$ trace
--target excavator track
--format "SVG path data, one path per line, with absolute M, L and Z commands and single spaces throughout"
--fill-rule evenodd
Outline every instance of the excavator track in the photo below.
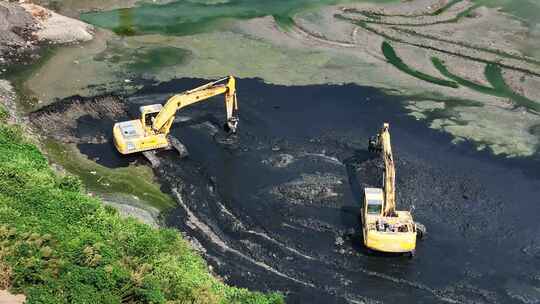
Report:
M 156 154 L 156 151 L 154 150 L 150 150 L 142 152 L 143 156 L 149 161 L 152 167 L 152 168 L 156 168 L 160 165 L 160 161 Z
M 168 138 L 167 136 L 171 148 L 174 148 L 179 154 L 180 158 L 184 158 L 188 156 L 189 155 L 188 151 L 186 147 L 181 141 L 174 137 L 169 135 Z
M 179 154 L 180 158 L 184 158 L 188 156 L 189 154 L 185 145 L 180 142 L 177 138 L 168 135 L 169 147 L 165 149 L 175 149 Z M 143 156 L 149 161 L 152 167 L 153 168 L 157 168 L 160 164 L 161 163 L 157 155 L 157 150 L 148 150 L 142 152 Z

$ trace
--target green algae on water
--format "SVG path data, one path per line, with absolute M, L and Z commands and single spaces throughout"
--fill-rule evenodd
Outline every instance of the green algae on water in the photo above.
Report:
M 267 16 L 273 16 L 281 28 L 288 29 L 294 22 L 292 17 L 301 10 L 314 8 L 314 7 L 341 3 L 360 2 L 348 0 L 321 0 L 317 1 L 303 0 L 292 1 L 288 0 L 263 0 L 259 1 L 245 0 L 237 0 L 235 1 L 176 1 L 166 4 L 143 4 L 137 7 L 126 9 L 120 9 L 103 12 L 95 12 L 85 13 L 80 16 L 82 20 L 97 26 L 110 29 L 121 35 L 136 35 L 154 33 L 169 35 L 189 35 L 213 31 L 225 27 L 228 20 L 248 19 Z
M 151 170 L 145 166 L 131 166 L 123 168 L 110 169 L 100 165 L 84 157 L 73 147 L 69 145 L 59 143 L 51 139 L 47 139 L 43 141 L 43 149 L 53 163 L 57 163 L 70 173 L 76 175 L 81 179 L 88 190 L 96 192 L 100 194 L 111 194 L 120 193 L 129 195 L 135 199 L 145 202 L 154 207 L 160 210 L 165 210 L 175 205 L 174 200 L 168 195 L 162 192 L 158 184 L 153 181 L 154 176 Z
M 136 50 L 131 62 L 127 64 L 128 69 L 135 72 L 154 71 L 158 71 L 169 66 L 173 66 L 182 64 L 186 62 L 191 54 L 191 51 L 180 48 L 166 46 L 166 47 L 151 48 L 151 49 L 146 48 L 138 49 Z

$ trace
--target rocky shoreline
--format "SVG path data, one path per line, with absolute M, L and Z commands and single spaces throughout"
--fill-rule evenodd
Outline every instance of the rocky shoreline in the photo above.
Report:
M 38 52 L 41 47 L 45 45 L 57 44 L 76 43 L 88 41 L 92 39 L 94 34 L 94 27 L 78 20 L 60 15 L 46 8 L 31 3 L 0 1 L 0 64 L 4 67 L 13 64 L 23 64 L 32 62 L 39 57 Z

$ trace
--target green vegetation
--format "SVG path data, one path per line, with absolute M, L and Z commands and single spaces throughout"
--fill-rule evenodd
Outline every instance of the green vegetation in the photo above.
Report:
M 462 2 L 464 0 L 451 0 L 453 1 L 449 1 L 447 4 L 433 12 L 434 13 L 432 13 L 428 15 L 435 16 L 439 15 L 441 14 L 447 10 L 451 7 L 458 3 Z
M 503 92 L 501 92 L 491 87 L 486 86 L 470 81 L 452 73 L 448 70 L 443 61 L 436 57 L 432 57 L 431 59 L 434 66 L 441 74 L 450 79 L 456 82 L 461 85 L 477 91 L 482 93 L 500 97 L 504 97 L 507 95 Z
M 347 21 L 359 26 L 368 31 L 375 34 L 380 36 L 390 41 L 397 42 L 417 47 L 435 51 L 443 53 L 460 57 L 466 59 L 487 64 L 494 64 L 508 69 L 526 73 L 537 76 L 540 76 L 540 72 L 539 74 L 538 71 L 532 69 L 517 67 L 511 65 L 484 59 L 480 57 L 475 57 L 459 53 L 460 52 L 450 51 L 436 46 L 428 45 L 406 41 L 402 39 L 388 35 L 383 31 L 378 30 L 372 27 L 368 26 L 366 22 L 352 19 L 347 17 L 340 14 L 335 14 L 334 17 L 341 20 Z
M 34 92 L 25 86 L 24 82 L 29 78 L 45 64 L 45 62 L 54 56 L 57 46 L 52 46 L 49 47 L 39 48 L 37 52 L 39 59 L 33 64 L 26 64 L 11 65 L 7 67 L 8 71 L 5 75 L 5 78 L 11 82 L 15 89 L 17 97 L 17 103 L 19 107 L 18 109 L 25 113 L 33 111 L 38 104 L 39 99 Z
M 108 28 L 122 35 L 139 35 L 149 33 L 155 33 L 179 36 L 209 32 L 225 28 L 229 25 L 231 20 L 238 19 L 248 19 L 267 16 L 273 16 L 279 25 L 286 29 L 294 23 L 292 17 L 300 11 L 333 4 L 352 2 L 359 2 L 352 0 L 321 0 L 317 1 L 309 0 L 278 0 L 268 1 L 237 0 L 233 1 L 175 1 L 165 4 L 143 4 L 134 8 L 113 10 L 104 12 L 95 12 L 85 13 L 80 16 L 82 20 L 100 27 Z
M 503 93 L 515 103 L 519 106 L 523 107 L 533 112 L 540 113 L 540 104 L 521 95 L 514 92 L 513 89 L 508 86 L 503 77 L 501 67 L 495 64 L 488 64 L 485 69 L 485 76 L 488 81 L 493 87 L 495 89 Z
M 78 176 L 84 183 L 88 190 L 94 191 L 101 194 L 110 194 L 121 193 L 136 197 L 142 201 L 160 210 L 164 210 L 174 206 L 175 202 L 170 196 L 162 192 L 158 184 L 153 182 L 154 176 L 152 170 L 146 166 L 133 166 L 117 168 L 113 169 L 102 166 L 86 158 L 73 146 L 65 144 L 59 143 L 53 140 L 44 140 L 43 145 L 44 150 L 50 159 L 54 162 L 59 164 L 70 173 Z
M 540 113 L 540 104 L 521 95 L 514 92 L 506 83 L 503 77 L 501 68 L 495 64 L 487 64 L 484 73 L 486 78 L 493 87 L 484 86 L 462 78 L 450 72 L 441 60 L 435 57 L 432 57 L 432 61 L 434 65 L 441 73 L 443 75 L 455 81 L 459 84 L 485 94 L 488 94 L 493 96 L 509 98 L 519 106 L 522 106 L 529 110 Z
M 93 60 L 100 61 L 104 61 L 113 64 L 117 64 L 127 71 L 139 74 L 144 73 L 155 73 L 173 66 L 187 64 L 193 52 L 187 49 L 170 46 L 153 45 L 149 46 L 134 46 L 127 49 L 123 43 L 116 42 L 109 42 L 106 49 L 95 56 Z
M 180 48 L 165 46 L 167 47 L 145 48 L 135 50 L 135 54 L 130 59 L 134 62 L 129 62 L 128 69 L 137 72 L 154 72 L 170 66 L 179 65 L 186 62 L 191 54 L 191 51 Z
M 450 81 L 435 77 L 413 69 L 403 62 L 398 56 L 391 45 L 388 42 L 384 41 L 381 46 L 383 54 L 389 62 L 401 71 L 419 79 L 432 83 L 453 88 L 458 88 L 459 86 L 456 82 Z
M 220 22 L 229 19 L 246 19 L 270 15 L 274 16 L 281 26 L 287 25 L 295 14 L 301 11 L 327 5 L 355 2 L 368 2 L 363 0 L 295 0 L 256 1 L 248 0 L 222 1 L 176 1 L 166 4 L 147 4 L 151 1 L 140 1 L 138 7 L 131 9 L 120 9 L 103 12 L 84 13 L 80 18 L 95 25 L 116 30 L 119 34 L 130 35 L 148 33 L 157 33 L 179 35 L 186 35 L 216 30 L 227 26 L 227 22 Z M 472 11 L 480 6 L 501 7 L 506 11 L 517 16 L 533 26 L 540 21 L 538 10 L 538 3 L 534 1 L 498 0 L 472 0 L 476 4 L 462 13 L 458 18 L 469 15 Z M 392 16 L 418 17 L 423 15 L 434 16 L 440 15 L 463 0 L 451 0 L 447 4 L 431 13 L 410 16 L 397 14 Z M 400 2 L 396 0 L 370 0 L 370 2 L 377 3 Z M 370 18 L 377 19 L 377 14 L 369 14 Z M 452 18 L 452 22 L 458 20 Z
M 170 229 L 153 229 L 132 219 L 121 219 L 114 208 L 103 206 L 99 200 L 89 197 L 81 192 L 81 180 L 71 176 L 58 177 L 50 168 L 47 161 L 35 145 L 28 143 L 24 138 L 20 129 L 1 122 L 0 130 L 0 288 L 9 288 L 13 291 L 26 294 L 28 304 L 63 303 L 275 303 L 283 303 L 282 296 L 277 294 L 266 295 L 228 286 L 219 281 L 210 274 L 202 258 L 193 252 L 177 231 Z

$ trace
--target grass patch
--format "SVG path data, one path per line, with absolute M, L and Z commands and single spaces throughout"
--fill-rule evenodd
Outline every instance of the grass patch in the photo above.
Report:
M 388 61 L 398 69 L 401 71 L 419 79 L 435 84 L 448 87 L 455 88 L 459 87 L 458 83 L 451 81 L 446 80 L 432 76 L 416 70 L 410 67 L 402 61 L 396 53 L 393 48 L 388 42 L 384 41 L 381 46 L 383 54 Z
M 153 229 L 132 219 L 122 219 L 113 208 L 103 206 L 101 202 L 82 193 L 80 179 L 71 176 L 63 177 L 57 176 L 49 166 L 46 159 L 36 146 L 27 142 L 19 128 L 0 124 L 0 265 L 3 270 L 2 285 L 27 296 L 27 303 L 172 303 L 283 303 L 282 295 L 275 294 L 266 295 L 225 285 L 210 274 L 204 260 L 194 252 L 177 231 L 170 229 Z

